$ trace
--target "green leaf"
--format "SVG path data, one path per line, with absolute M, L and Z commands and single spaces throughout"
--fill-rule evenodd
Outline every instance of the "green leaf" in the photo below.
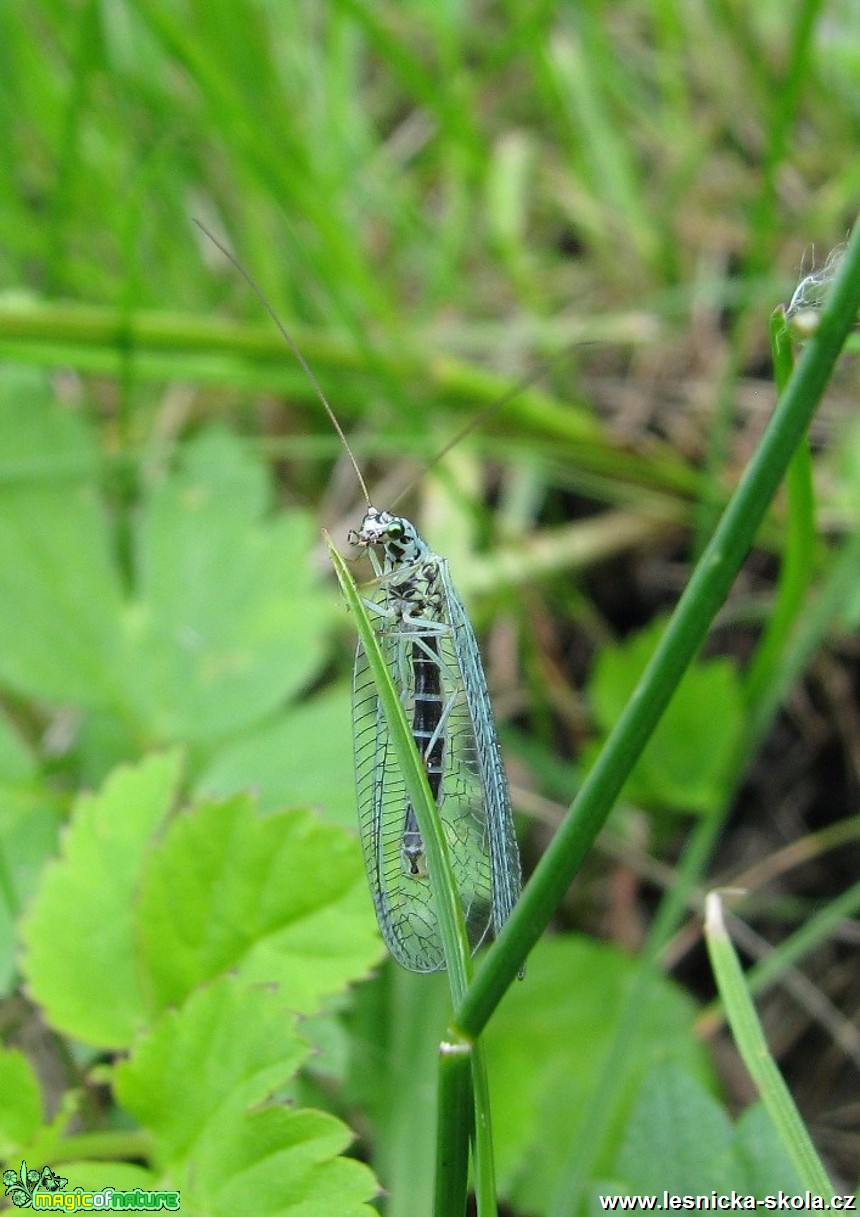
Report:
M 307 810 L 261 816 L 247 795 L 194 808 L 174 820 L 161 842 L 154 839 L 174 800 L 179 768 L 178 756 L 169 753 L 116 772 L 99 795 L 81 799 L 75 807 L 60 859 L 47 868 L 24 928 L 24 969 L 32 991 L 52 1024 L 88 1043 L 126 1046 L 135 1030 L 170 1003 L 181 1003 L 196 986 L 228 969 L 237 969 L 245 980 L 282 984 L 292 1010 L 316 1011 L 322 998 L 362 975 L 383 955 L 356 840 L 337 827 L 323 825 Z
M 42 1100 L 38 1081 L 27 1059 L 20 1052 L 0 1046 L 0 1158 L 6 1162 L 20 1153 L 41 1126 L 42 1112 Z
M 272 989 L 245 986 L 234 977 L 223 977 L 193 994 L 182 1009 L 166 1011 L 151 1030 L 137 1041 L 128 1060 L 118 1066 L 115 1077 L 117 1099 L 155 1138 L 154 1159 L 163 1169 L 186 1157 L 208 1122 L 217 1121 L 231 1104 L 242 1112 L 263 1102 L 297 1070 L 307 1055 L 307 1045 L 296 1035 L 295 1020 L 286 1009 L 283 995 Z
M 154 1158 L 181 1189 L 183 1208 L 217 1217 L 244 1211 L 252 1195 L 254 1213 L 330 1217 L 373 1214 L 364 1204 L 377 1190 L 369 1169 L 356 1162 L 336 1157 L 351 1141 L 350 1131 L 335 1118 L 319 1112 L 266 1105 L 272 1092 L 283 1086 L 298 1067 L 307 1052 L 285 1012 L 283 995 L 264 988 L 247 988 L 234 978 L 224 978 L 193 995 L 181 1011 L 169 1011 L 116 1070 L 116 1090 L 120 1102 L 154 1135 Z
M 245 979 L 281 983 L 292 1010 L 315 1011 L 321 999 L 364 973 L 382 954 L 357 842 L 335 826 L 323 825 L 311 812 L 296 810 L 260 816 L 249 796 L 236 796 L 219 803 L 202 804 L 176 820 L 150 859 L 140 895 L 139 912 L 145 964 L 155 1008 L 182 1002 L 194 987 L 228 969 L 237 969 Z
M 508 990 L 485 1034 L 493 1100 L 493 1119 L 501 1193 L 515 1206 L 529 1212 L 547 1212 L 580 1129 L 586 1124 L 616 1020 L 639 965 L 613 947 L 571 934 L 541 941 L 530 955 L 526 980 Z M 595 1169 L 608 1178 L 627 1113 L 643 1076 L 661 1060 L 675 1060 L 703 1077 L 709 1077 L 708 1057 L 692 1035 L 694 1004 L 671 982 L 655 978 L 637 1022 L 637 1032 L 629 1046 L 624 1074 L 614 1082 L 619 1089 L 618 1114 L 596 1156 Z
M 33 997 L 41 1004 L 50 1023 L 78 1039 L 101 1046 L 125 1046 L 144 1018 L 145 1009 L 138 964 L 135 892 L 151 837 L 166 817 L 174 801 L 181 767 L 180 754 L 175 752 L 151 756 L 134 767 L 122 767 L 113 774 L 99 794 L 82 796 L 74 807 L 59 859 L 46 868 L 23 929 L 24 954 L 23 967 Z
M 733 663 L 725 658 L 693 662 L 687 671 L 625 787 L 626 796 L 642 805 L 675 811 L 705 815 L 717 812 L 729 798 L 744 721 L 744 704 L 740 680 Z M 595 723 L 602 736 L 608 735 L 625 707 L 666 625 L 660 620 L 620 644 L 605 647 L 598 656 L 588 686 L 588 697 Z
M 733 1179 L 735 1188 L 760 1197 L 777 1192 L 781 1187 L 785 1192 L 800 1193 L 804 1190 L 803 1183 L 781 1141 L 778 1133 L 763 1103 L 757 1102 L 746 1109 L 735 1125 L 731 1159 L 725 1171 L 725 1177 Z
M 659 1066 L 644 1079 L 629 1117 L 614 1173 L 628 1194 L 651 1194 L 666 1189 L 678 1195 L 736 1191 L 762 1198 L 779 1190 L 802 1193 L 804 1186 L 780 1142 L 778 1134 L 761 1103 L 749 1107 L 734 1126 L 722 1105 L 702 1087 L 700 1081 L 676 1063 Z
M 314 530 L 310 518 L 299 512 L 286 512 L 273 519 L 263 519 L 270 495 L 265 471 L 237 439 L 222 431 L 209 431 L 183 449 L 179 468 L 154 489 L 144 510 L 137 539 L 138 587 L 127 625 L 131 658 L 130 695 L 151 739 L 209 742 L 256 724 L 309 683 L 322 664 L 327 623 L 333 611 L 333 597 L 322 593 L 307 561 Z
M 266 812 L 289 805 L 318 806 L 325 821 L 340 824 L 355 833 L 357 829 L 352 751 L 352 729 L 349 691 L 342 687 L 293 707 L 273 721 L 220 749 L 197 783 L 195 794 L 224 796 L 241 790 L 254 789 L 261 810 Z
M 0 451 L 0 578 L 0 682 L 26 696 L 96 706 L 117 703 L 121 668 L 118 627 L 122 592 L 112 560 L 109 528 L 97 495 L 97 454 L 89 433 L 71 410 L 60 407 L 52 398 L 45 379 L 37 373 L 6 367 L 0 376 L 0 427 L 4 439 Z
M 630 1114 L 614 1172 L 631 1192 L 641 1194 L 658 1193 L 665 1189 L 679 1195 L 728 1190 L 737 1186 L 737 1176 L 730 1178 L 723 1173 L 727 1155 L 733 1139 L 732 1125 L 722 1106 L 682 1067 L 672 1061 L 652 1071 L 643 1081 Z
M 264 1217 L 377 1217 L 378 1210 L 366 1203 L 380 1191 L 368 1166 L 341 1155 L 353 1138 L 348 1128 L 333 1116 L 314 1109 L 269 1108 L 243 1116 L 231 1109 L 219 1128 L 207 1130 L 189 1164 L 190 1181 L 182 1187 L 183 1204 L 187 1194 L 191 1211 L 226 1217 L 247 1211 L 249 1197 L 253 1198 L 253 1213 Z

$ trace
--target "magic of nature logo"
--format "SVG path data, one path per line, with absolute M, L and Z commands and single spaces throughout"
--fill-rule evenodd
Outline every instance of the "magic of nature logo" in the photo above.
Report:
M 69 1212 L 98 1210 L 145 1211 L 169 1210 L 177 1212 L 180 1208 L 180 1195 L 178 1191 L 153 1190 L 138 1188 L 123 1190 L 107 1187 L 97 1191 L 89 1191 L 77 1186 L 71 1191 L 65 1191 L 69 1179 L 57 1174 L 47 1165 L 40 1170 L 27 1168 L 26 1161 L 22 1161 L 20 1171 L 6 1169 L 2 1176 L 6 1195 L 16 1207 Z

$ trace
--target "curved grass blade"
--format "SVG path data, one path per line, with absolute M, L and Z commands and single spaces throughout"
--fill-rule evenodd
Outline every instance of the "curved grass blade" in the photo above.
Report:
M 782 1076 L 770 1053 L 742 968 L 725 927 L 720 896 L 712 891 L 706 898 L 705 938 L 712 967 L 736 1045 L 780 1136 L 782 1142 L 806 1186 L 812 1193 L 832 1201 L 834 1193 L 830 1181 Z
M 385 715 L 397 759 L 427 852 L 432 890 L 454 1002 L 461 1000 L 471 975 L 471 958 L 461 904 L 452 872 L 448 850 L 423 763 L 414 744 L 411 730 L 367 610 L 344 559 L 326 536 L 335 571 L 348 604 L 354 616 L 356 626 Z

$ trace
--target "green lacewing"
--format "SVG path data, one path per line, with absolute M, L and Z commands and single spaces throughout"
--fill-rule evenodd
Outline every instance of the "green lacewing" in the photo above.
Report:
M 259 287 L 228 249 L 198 221 L 194 222 L 231 262 L 260 299 L 312 385 L 350 459 L 368 507 L 359 528 L 350 532 L 348 541 L 366 552 L 376 575 L 365 599 L 386 664 L 406 713 L 443 828 L 472 950 L 504 926 L 521 891 L 521 871 L 509 794 L 480 653 L 466 610 L 452 583 L 446 560 L 432 550 L 409 519 L 374 506 L 349 443 L 313 371 Z M 423 842 L 361 641 L 355 659 L 352 696 L 355 774 L 362 853 L 380 930 L 392 955 L 405 969 L 430 973 L 446 967 Z

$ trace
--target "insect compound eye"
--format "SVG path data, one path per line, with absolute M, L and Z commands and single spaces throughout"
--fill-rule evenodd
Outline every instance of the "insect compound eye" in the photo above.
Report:
M 405 530 L 403 524 L 399 521 L 396 520 L 389 523 L 386 528 L 387 537 L 391 540 L 395 541 L 399 540 L 403 537 Z

